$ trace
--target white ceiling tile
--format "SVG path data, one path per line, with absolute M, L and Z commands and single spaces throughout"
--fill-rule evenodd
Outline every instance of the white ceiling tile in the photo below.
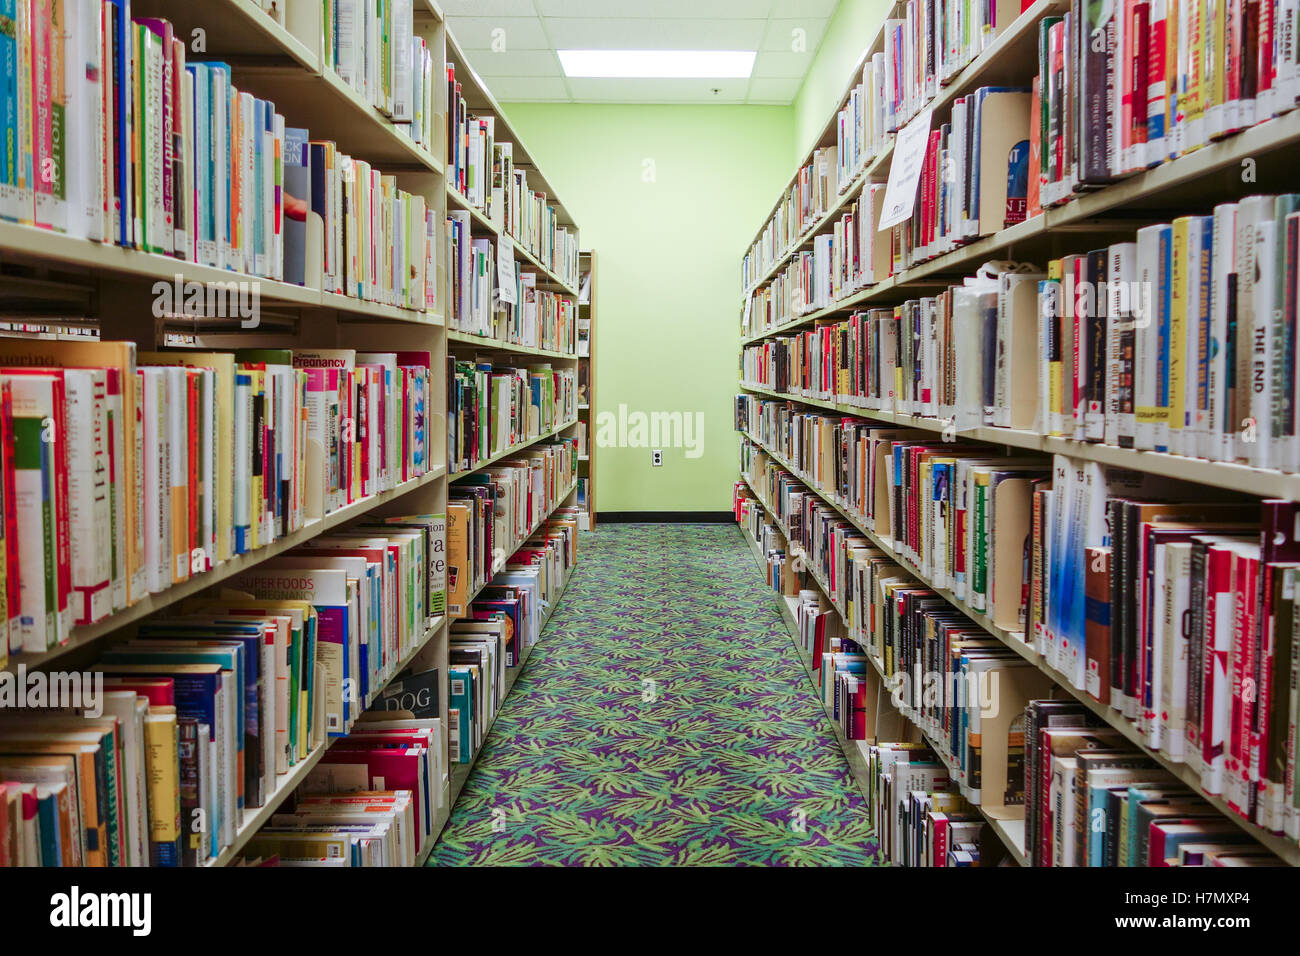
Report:
M 802 83 L 802 76 L 793 76 L 789 77 L 756 77 L 750 80 L 747 102 L 753 104 L 774 104 L 787 105 L 793 101 Z
M 812 51 L 801 53 L 781 51 L 762 50 L 757 54 L 752 75 L 756 78 L 791 77 L 803 78 L 810 66 L 814 55 Z
M 438 0 L 445 17 L 505 17 L 535 16 L 536 12 L 533 0 Z
M 583 19 L 547 18 L 546 27 L 556 49 L 685 49 L 708 50 L 757 50 L 767 21 L 760 19 L 682 19 L 674 20 L 630 19 Z
M 809 54 L 816 51 L 827 25 L 828 20 L 821 18 L 806 17 L 791 19 L 773 19 L 768 22 L 761 49 L 776 51 L 793 51 L 797 39 Z M 796 29 L 803 31 L 802 35 L 795 34 Z
M 551 48 L 543 28 L 541 20 L 536 17 L 447 17 L 453 37 L 463 50 L 491 49 L 497 36 L 501 37 L 507 50 L 543 50 Z M 498 35 L 493 32 L 499 29 L 505 32 Z
M 516 101 L 569 102 L 569 96 L 563 79 L 556 77 L 485 76 L 484 81 L 498 103 Z
M 575 102 L 672 103 L 730 104 L 743 103 L 749 81 L 732 79 L 615 79 L 571 78 L 567 81 Z
M 796 18 L 805 17 L 828 18 L 832 16 L 838 6 L 839 0 L 774 0 L 770 14 L 773 18 Z
M 476 72 L 485 77 L 498 76 L 525 77 L 562 77 L 562 72 L 558 58 L 552 50 L 509 50 L 500 53 L 489 50 L 476 50 L 465 54 Z
M 665 20 L 679 18 L 754 19 L 767 17 L 773 0 L 653 0 L 653 12 L 656 19 Z M 646 18 L 647 4 L 642 0 L 535 0 L 537 14 L 546 17 L 598 19 L 615 18 Z

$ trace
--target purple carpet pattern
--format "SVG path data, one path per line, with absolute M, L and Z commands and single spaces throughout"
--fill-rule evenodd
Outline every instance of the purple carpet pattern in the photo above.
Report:
M 435 865 L 871 865 L 878 855 L 863 800 L 741 533 L 733 524 L 614 524 L 582 537 L 579 564 L 554 616 L 511 691 L 428 863 Z

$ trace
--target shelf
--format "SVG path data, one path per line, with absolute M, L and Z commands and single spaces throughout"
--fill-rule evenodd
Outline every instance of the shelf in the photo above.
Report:
M 245 810 L 233 842 L 222 850 L 218 856 L 209 859 L 203 866 L 214 867 L 226 866 L 238 855 L 246 844 L 271 818 L 285 798 L 301 784 L 336 740 L 345 738 L 329 738 L 278 779 L 275 789 L 261 807 Z M 398 662 L 385 686 L 405 669 L 442 628 L 447 620 L 444 616 L 438 616 L 427 623 L 422 637 Z
M 1110 445 L 1042 435 L 1031 431 L 987 426 L 960 430 L 951 433 L 965 439 L 1047 454 L 1058 454 L 1180 480 L 1266 497 L 1300 500 L 1300 474 L 1293 474 L 1232 462 L 1221 462 L 1151 451 L 1142 451 Z M 889 412 L 784 393 L 742 383 L 743 390 L 774 399 L 794 402 L 846 415 L 941 433 L 948 427 L 948 420 Z
M 574 361 L 579 357 L 574 354 L 510 343 L 476 334 L 449 329 L 447 333 L 448 342 L 454 345 L 459 344 L 474 346 L 482 349 L 528 355 L 565 361 Z
M 578 420 L 574 418 L 543 433 L 495 454 L 489 458 L 474 464 L 466 470 L 451 473 L 451 481 L 460 480 L 488 467 L 505 458 L 511 457 L 531 445 L 552 437 L 576 424 Z
M 152 284 L 159 282 L 174 283 L 178 275 L 182 282 L 196 282 L 204 285 L 245 283 L 256 289 L 260 305 L 304 309 L 328 309 L 368 318 L 431 325 L 441 324 L 441 317 L 436 313 L 400 308 L 239 272 L 202 265 L 173 257 L 88 240 L 35 227 L 0 221 L 0 261 L 33 263 L 60 272 L 67 270 L 102 279 L 130 277 Z
M 454 186 L 448 183 L 446 189 L 449 204 L 469 212 L 472 220 L 471 232 L 475 226 L 495 237 L 507 236 L 511 241 L 515 259 L 538 271 L 547 284 L 557 287 L 576 300 L 579 291 L 546 266 L 495 221 L 487 216 Z
M 483 734 L 483 742 L 485 743 L 512 689 L 533 651 L 545 636 L 545 629 L 564 594 L 576 568 L 576 564 L 569 571 L 561 585 L 560 591 L 551 606 L 544 610 L 542 624 L 539 630 L 538 642 L 525 649 L 517 666 L 507 669 L 505 685 L 501 698 Z M 482 744 L 472 756 L 468 764 L 453 764 L 451 770 L 450 800 L 449 807 L 453 807 L 472 771 L 483 748 Z
M 947 589 L 936 587 L 903 556 L 895 552 L 893 545 L 866 527 L 864 520 L 848 512 L 829 494 L 814 484 L 782 456 L 761 441 L 746 435 L 753 442 L 760 447 L 880 549 L 921 582 L 1051 679 L 1056 686 L 1080 702 L 1109 726 L 1118 731 L 1131 743 L 1184 783 L 1250 836 L 1291 865 L 1300 867 L 1300 845 L 1284 836 L 1274 835 L 1244 819 L 1230 809 L 1221 797 L 1205 793 L 1200 786 L 1200 776 L 1185 764 L 1172 761 L 1161 752 L 1152 750 L 1143 743 L 1137 730 L 1115 710 L 1094 700 L 1085 692 L 1070 685 L 1060 673 L 1043 662 L 1042 658 L 1023 638 L 1023 634 L 998 627 L 985 615 L 959 600 Z M 750 486 L 756 497 L 777 521 L 775 514 L 755 487 Z M 820 585 L 824 583 L 809 563 L 808 568 Z M 843 615 L 843 610 L 837 604 L 836 609 Z
M 2 672 L 14 672 L 20 664 L 29 669 L 45 666 L 77 650 L 83 649 L 119 629 L 144 618 L 206 589 L 362 516 L 378 506 L 444 477 L 446 469 L 440 465 L 424 475 L 406 482 L 395 488 L 352 503 L 261 548 L 232 558 L 208 571 L 200 573 L 161 592 L 147 595 L 139 602 L 94 624 L 74 628 L 67 643 L 40 653 L 12 653 Z

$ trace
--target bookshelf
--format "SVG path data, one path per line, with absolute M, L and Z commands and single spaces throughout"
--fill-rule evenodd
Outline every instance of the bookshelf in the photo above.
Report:
M 780 286 L 787 269 L 834 233 L 846 212 L 862 210 L 864 190 L 890 179 L 897 136 L 886 132 L 849 176 L 838 175 L 838 188 L 798 230 L 786 227 L 787 198 L 822 151 L 841 145 L 840 110 L 851 109 L 855 87 L 875 55 L 884 52 L 888 25 L 884 22 L 851 72 L 824 127 L 755 234 L 741 267 L 740 350 L 821 329 L 865 310 L 893 308 L 955 287 L 991 259 L 1038 264 L 1133 240 L 1139 229 L 1189 214 L 1208 216 L 1216 204 L 1293 189 L 1294 173 L 1287 168 L 1300 141 L 1300 110 L 1291 109 L 1289 100 L 1236 132 L 1216 133 L 1202 145 L 1136 171 L 1125 170 L 1111 182 L 1074 192 L 1065 202 L 1044 204 L 1020 220 L 934 252 L 923 246 L 912 261 L 893 262 L 888 272 L 809 308 L 796 297 L 792 315 L 773 321 L 755 306 L 754 296 Z M 1230 491 L 1245 501 L 1255 498 L 1300 501 L 1300 474 L 1231 460 L 1219 460 L 1050 433 L 1043 426 L 1011 428 L 986 424 L 961 428 L 946 414 L 920 415 L 892 396 L 879 408 L 857 394 L 792 387 L 782 391 L 740 373 L 742 393 L 792 404 L 795 411 L 824 411 L 848 420 L 918 430 L 964 454 L 980 452 L 1041 460 L 1050 469 L 1055 456 L 1215 490 L 1213 501 Z M 1296 840 L 1233 809 L 1225 794 L 1207 792 L 1199 770 L 1148 744 L 1146 734 L 1118 709 L 1100 702 L 1049 663 L 1031 635 L 1001 626 L 925 574 L 842 495 L 820 483 L 755 434 L 742 428 L 742 437 L 786 471 L 858 533 L 926 587 L 1052 681 L 1052 696 L 1074 701 L 1251 837 L 1290 866 L 1300 865 Z M 1070 2 L 1037 0 L 1027 5 L 980 52 L 909 105 L 908 117 L 931 110 L 930 131 L 954 119 L 958 105 L 984 86 L 1025 88 L 1038 76 L 1040 28 L 1044 20 L 1071 12 Z M 1020 865 L 1030 865 L 1022 813 L 985 814 L 989 827 Z M 794 539 L 762 493 L 741 470 L 747 491 L 797 552 Z M 814 565 L 805 574 L 846 621 L 846 608 Z M 862 758 L 860 741 L 847 740 L 835 729 L 852 767 Z M 788 629 L 798 645 L 792 599 L 778 597 Z M 768 564 L 756 539 L 745 533 L 762 569 Z M 885 17 L 907 17 L 907 4 L 896 4 Z M 828 361 L 832 356 L 800 354 L 806 362 Z M 881 664 L 868 652 L 867 659 L 883 679 Z M 1036 154 L 1031 152 L 1030 176 L 1036 176 Z M 775 249 L 772 236 L 791 236 Z M 1283 241 L 1283 222 L 1277 222 L 1279 244 Z
M 582 288 L 579 299 L 579 416 L 585 426 L 587 447 L 586 454 L 580 457 L 580 481 L 586 481 L 585 499 L 588 529 L 595 530 L 596 523 L 595 491 L 596 487 L 594 446 L 596 413 L 595 374 L 594 368 L 596 320 L 596 279 L 597 257 L 595 250 L 585 250 L 580 255 L 580 269 Z M 584 322 L 586 330 L 585 343 L 582 330 Z M 586 387 L 584 397 L 582 385 L 585 381 Z
M 471 111 L 495 116 L 497 143 L 509 142 L 539 206 L 570 239 L 576 266 L 577 225 L 515 134 L 491 93 L 470 69 L 434 0 L 411 0 L 410 35 L 431 76 L 408 122 L 397 122 L 378 98 L 397 95 L 390 88 L 363 90 L 364 78 L 349 78 L 335 65 L 330 7 L 304 0 L 196 0 L 182 5 L 162 0 L 132 0 L 132 16 L 166 19 L 183 45 L 187 64 L 226 64 L 231 87 L 272 104 L 287 128 L 306 128 L 313 142 L 328 141 L 349 160 L 344 179 L 365 163 L 375 174 L 376 195 L 411 197 L 439 228 L 419 237 L 432 249 L 427 298 L 393 255 L 394 268 L 376 255 L 365 280 L 334 288 L 318 262 L 302 284 L 274 277 L 273 269 L 241 272 L 242 264 L 208 265 L 192 254 L 169 255 L 0 218 L 0 288 L 7 324 L 87 329 L 86 342 L 133 342 L 138 352 L 225 352 L 241 349 L 428 353 L 424 472 L 305 518 L 299 526 L 166 587 L 150 590 L 92 624 L 71 627 L 65 641 L 38 652 L 8 651 L 1 671 L 85 668 L 129 640 L 159 612 L 178 612 L 187 599 L 218 595 L 241 575 L 305 546 L 319 546 L 327 535 L 345 534 L 362 522 L 407 515 L 446 515 L 450 486 L 575 429 L 577 408 L 557 406 L 560 423 L 452 474 L 448 467 L 448 394 L 452 364 L 459 356 L 506 366 L 576 369 L 577 274 L 547 240 L 533 250 L 511 237 L 500 215 L 488 216 L 450 182 L 447 67 L 454 68 Z M 568 302 L 573 322 L 561 349 L 540 342 L 462 331 L 451 308 L 455 276 L 447 252 L 451 232 L 441 227 L 456 210 L 469 213 L 473 236 L 511 247 L 516 274 L 532 273 L 538 292 Z M 203 865 L 229 865 L 341 738 L 326 737 L 285 773 L 269 776 L 264 804 L 240 814 L 232 841 Z M 442 744 L 445 753 L 449 714 L 447 684 L 450 615 L 433 614 L 407 634 L 409 645 L 374 695 L 404 671 L 439 670 Z M 246 287 L 256 293 L 257 321 L 248 328 L 226 315 L 157 308 L 160 284 L 206 292 Z M 460 789 L 446 766 L 438 819 L 416 861 L 426 861 Z M 535 520 L 523 541 L 538 533 L 576 493 L 576 480 Z M 413 264 L 417 232 L 412 224 L 402 240 Z M 40 348 L 62 349 L 46 335 Z M 504 567 L 508 554 L 493 562 L 493 573 Z M 399 236 L 385 233 L 393 249 Z

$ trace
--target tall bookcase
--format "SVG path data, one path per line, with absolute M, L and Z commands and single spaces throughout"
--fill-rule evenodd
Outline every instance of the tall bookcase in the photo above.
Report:
M 72 628 L 69 641 L 41 653 L 10 653 L 4 671 L 43 669 L 75 670 L 90 665 L 105 648 L 132 637 L 138 624 L 192 596 L 205 593 L 258 564 L 363 518 L 446 513 L 449 481 L 464 480 L 510 454 L 575 428 L 576 417 L 452 476 L 447 473 L 448 361 L 461 354 L 573 365 L 577 355 L 481 339 L 447 328 L 450 276 L 443 235 L 437 236 L 437 309 L 405 308 L 274 280 L 5 221 L 0 223 L 0 282 L 5 304 L 5 336 L 132 341 L 139 350 L 274 348 L 430 352 L 432 405 L 427 409 L 429 469 L 423 475 L 342 507 L 259 549 L 238 555 L 167 589 L 148 595 L 96 624 Z M 447 66 L 453 66 L 474 112 L 497 116 L 498 141 L 514 140 L 517 164 L 528 168 L 532 188 L 548 193 L 562 224 L 578 229 L 510 128 L 493 97 L 464 60 L 435 0 L 412 0 L 413 33 L 424 40 L 432 56 L 433 137 L 428 149 L 366 100 L 329 65 L 321 4 L 308 0 L 197 0 L 185 3 L 132 0 L 131 15 L 166 18 L 191 48 L 190 60 L 225 62 L 236 88 L 273 102 L 289 126 L 308 128 L 313 139 L 333 140 L 341 152 L 396 177 L 397 187 L 421 197 L 439 224 L 452 208 L 468 208 L 474 217 L 474 236 L 501 237 L 503 226 L 481 215 L 447 180 Z M 262 307 L 258 326 L 246 330 L 227 320 L 151 314 L 157 283 L 183 282 L 218 288 L 245 280 L 256 285 Z M 207 864 L 227 865 L 321 760 L 334 738 L 329 738 L 281 776 L 263 806 L 242 812 L 235 839 Z M 425 620 L 421 638 L 392 671 L 439 669 L 444 752 L 448 722 L 448 616 L 438 615 Z M 471 766 L 451 763 L 441 786 L 440 811 L 419 860 L 427 859 Z M 520 244 L 512 244 L 516 267 L 537 273 L 539 288 L 553 289 L 576 301 L 577 287 L 563 281 Z M 507 674 L 507 693 L 525 660 Z M 576 481 L 555 507 L 573 499 Z
M 597 258 L 595 250 L 585 250 L 580 257 L 581 288 L 579 302 L 579 414 L 585 434 L 585 445 L 580 452 L 579 481 L 585 483 L 585 498 L 588 529 L 593 531 L 596 527 L 595 478 L 596 455 L 594 450 L 596 410 L 594 360 L 596 323 L 596 270 Z
M 794 316 L 770 323 L 755 306 L 755 295 L 771 287 L 800 251 L 811 252 L 869 187 L 888 182 L 898 142 L 894 134 L 846 178 L 820 214 L 789 243 L 772 243 L 766 228 L 819 150 L 838 146 L 841 116 L 873 55 L 885 50 L 886 24 L 882 25 L 851 72 L 829 119 L 755 236 L 751 250 L 766 243 L 769 252 L 742 262 L 740 349 L 816 328 L 861 310 L 892 307 L 960 283 L 990 259 L 1037 263 L 1133 239 L 1137 229 L 1187 214 L 1209 215 L 1216 203 L 1232 202 L 1255 193 L 1282 193 L 1295 187 L 1286 170 L 1300 143 L 1300 109 L 1290 109 L 1102 187 L 1076 192 L 1066 203 L 1048 206 L 1020 221 L 902 269 L 893 269 L 821 308 L 795 308 Z M 1231 461 L 1210 460 L 988 425 L 959 429 L 952 418 L 904 413 L 801 389 L 778 391 L 746 379 L 742 360 L 740 389 L 747 395 L 789 403 L 798 411 L 823 411 L 872 424 L 892 424 L 932 436 L 931 440 L 1018 457 L 1039 455 L 1050 468 L 1051 454 L 1238 493 L 1242 500 L 1273 498 L 1300 502 L 1300 475 Z M 922 573 L 874 522 L 848 505 L 832 477 L 822 479 L 790 461 L 774 444 L 742 428 L 742 440 L 793 475 L 802 488 L 941 598 L 1053 681 L 1052 697 L 1075 701 L 1257 841 L 1290 865 L 1300 865 L 1296 840 L 1262 828 L 1231 809 L 1223 795 L 1206 793 L 1198 771 L 1151 747 L 1129 719 L 1069 680 L 1045 661 L 1043 649 L 1023 630 L 1004 627 Z M 1039 23 L 1072 9 L 1063 0 L 1034 0 L 998 32 L 990 44 L 946 81 L 940 81 L 920 110 L 932 110 L 931 131 L 950 119 L 956 100 L 987 86 L 1028 89 L 1039 70 Z M 849 610 L 819 568 L 802 554 L 778 508 L 746 474 L 742 463 L 740 485 L 785 539 L 800 588 L 817 589 L 842 619 Z M 983 815 L 1014 861 L 1030 865 L 1023 806 Z M 883 692 L 869 721 L 880 720 L 877 740 L 929 742 L 910 712 L 896 710 Z M 864 795 L 872 793 L 866 754 L 871 741 L 851 740 L 834 728 Z M 815 687 L 814 663 L 800 645 L 794 596 L 774 598 Z M 748 531 L 744 532 L 761 570 L 770 571 L 773 558 Z M 906 18 L 905 4 L 896 4 L 885 16 Z M 885 679 L 881 663 L 868 654 L 873 669 Z

